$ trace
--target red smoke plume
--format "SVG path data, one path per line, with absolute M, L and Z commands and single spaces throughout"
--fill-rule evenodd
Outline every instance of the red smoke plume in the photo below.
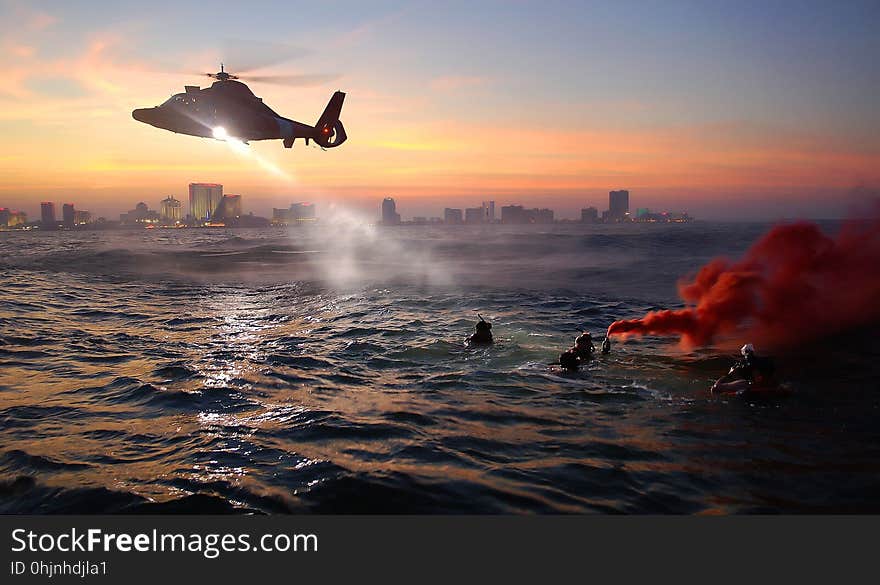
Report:
M 816 224 L 804 222 L 774 227 L 750 248 L 742 259 L 734 263 L 719 257 L 701 268 L 693 278 L 678 281 L 679 296 L 685 301 L 686 309 L 648 312 L 643 318 L 617 321 L 608 328 L 608 335 L 679 335 L 684 346 L 702 346 L 722 337 L 739 336 L 743 339 L 775 347 L 796 345 L 855 327 L 880 321 L 880 219 L 846 221 L 836 239 L 825 235 Z

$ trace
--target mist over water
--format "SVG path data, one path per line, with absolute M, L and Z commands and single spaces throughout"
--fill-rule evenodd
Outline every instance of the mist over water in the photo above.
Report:
M 709 396 L 710 383 L 727 369 L 733 356 L 725 349 L 683 350 L 667 339 L 648 337 L 627 341 L 577 374 L 562 374 L 547 366 L 585 328 L 598 337 L 612 321 L 679 305 L 675 282 L 717 255 L 740 256 L 769 226 L 748 224 L 371 227 L 344 209 L 331 209 L 320 224 L 295 229 L 0 233 L 0 513 L 175 511 L 200 512 L 614 512 L 875 511 L 880 465 L 876 365 L 880 350 L 874 336 L 855 334 L 779 357 L 780 374 L 796 388 L 791 397 L 758 402 Z M 496 345 L 479 349 L 464 346 L 479 313 L 493 323 Z

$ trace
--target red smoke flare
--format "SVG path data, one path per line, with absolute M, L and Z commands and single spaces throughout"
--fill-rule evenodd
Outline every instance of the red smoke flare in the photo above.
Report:
M 679 294 L 687 306 L 683 309 L 650 312 L 642 318 L 616 321 L 608 328 L 608 335 L 678 335 L 685 347 L 704 346 L 719 338 L 736 336 L 768 346 L 793 346 L 856 327 L 880 321 L 880 219 L 846 221 L 836 239 L 825 235 L 817 225 L 805 222 L 776 226 L 755 243 L 737 263 L 718 257 L 702 267 L 692 280 L 683 279 L 678 283 Z

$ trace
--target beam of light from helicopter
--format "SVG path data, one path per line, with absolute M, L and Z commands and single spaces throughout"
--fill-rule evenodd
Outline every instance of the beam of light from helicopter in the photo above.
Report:
M 237 138 L 228 135 L 228 132 L 221 126 L 213 128 L 212 132 L 215 138 L 225 143 L 235 154 L 254 160 L 260 167 L 278 177 L 288 181 L 293 182 L 294 178 L 271 161 L 264 158 L 242 141 Z

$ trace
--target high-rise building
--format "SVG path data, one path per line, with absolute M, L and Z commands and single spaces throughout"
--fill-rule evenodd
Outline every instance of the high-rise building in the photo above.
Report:
M 505 224 L 518 224 L 527 223 L 525 211 L 522 205 L 510 205 L 501 207 L 501 221 Z
M 445 208 L 444 213 L 444 222 L 447 224 L 461 224 L 463 220 L 462 211 L 461 209 L 453 208 Z
M 74 215 L 74 225 L 86 225 L 91 223 L 91 215 L 89 211 L 81 210 L 75 210 Z
M 618 221 L 626 218 L 629 211 L 629 191 L 627 190 L 609 191 L 609 217 L 614 220 Z
M 15 227 L 27 223 L 27 217 L 26 213 L 6 208 L 0 208 L 0 227 Z
M 386 197 L 382 202 L 381 208 L 382 216 L 382 223 L 386 225 L 396 225 L 400 223 L 400 214 L 396 212 L 396 204 L 394 199 L 390 197 Z
M 481 206 L 476 208 L 465 208 L 465 223 L 470 224 L 481 224 L 484 220 L 484 210 Z
M 273 208 L 272 223 L 278 225 L 288 225 L 292 220 L 292 210 L 288 208 Z
M 296 203 L 291 205 L 290 209 L 292 221 L 299 223 L 306 223 L 314 221 L 316 219 L 315 206 L 311 203 Z
M 592 207 L 585 208 L 581 210 L 581 223 L 596 223 L 598 220 L 598 211 L 596 207 Z
M 544 224 L 552 224 L 554 221 L 554 211 L 548 208 L 537 209 L 537 208 L 529 211 L 529 223 Z
M 242 203 L 240 195 L 227 194 L 223 196 L 220 202 L 212 215 L 213 220 L 233 221 L 242 215 Z
M 527 209 L 520 205 L 511 205 L 502 207 L 501 212 L 501 221 L 505 224 L 548 224 L 554 222 L 554 214 L 553 210 L 547 208 L 537 209 L 539 208 Z
M 126 213 L 120 214 L 120 223 L 127 225 L 142 225 L 159 223 L 161 217 L 159 213 L 148 208 L 147 204 L 143 202 L 139 202 L 134 209 Z
M 273 214 L 272 223 L 279 225 L 300 225 L 310 223 L 316 221 L 316 213 L 315 206 L 311 203 L 293 203 L 288 209 L 278 208 L 273 209 Z
M 41 227 L 44 229 L 57 229 L 57 222 L 55 212 L 55 206 L 53 202 L 41 202 Z
M 163 220 L 168 223 L 176 223 L 182 220 L 182 203 L 174 197 L 170 195 L 160 203 L 160 214 Z
M 63 224 L 65 228 L 70 228 L 74 227 L 75 221 L 75 211 L 74 204 L 70 203 L 63 204 L 62 213 Z
M 202 223 L 210 221 L 221 202 L 223 197 L 223 187 L 221 184 L 205 183 L 191 183 L 189 186 L 189 193 L 190 215 L 195 222 Z
M 483 221 L 487 223 L 494 223 L 495 219 L 495 201 L 482 201 Z

